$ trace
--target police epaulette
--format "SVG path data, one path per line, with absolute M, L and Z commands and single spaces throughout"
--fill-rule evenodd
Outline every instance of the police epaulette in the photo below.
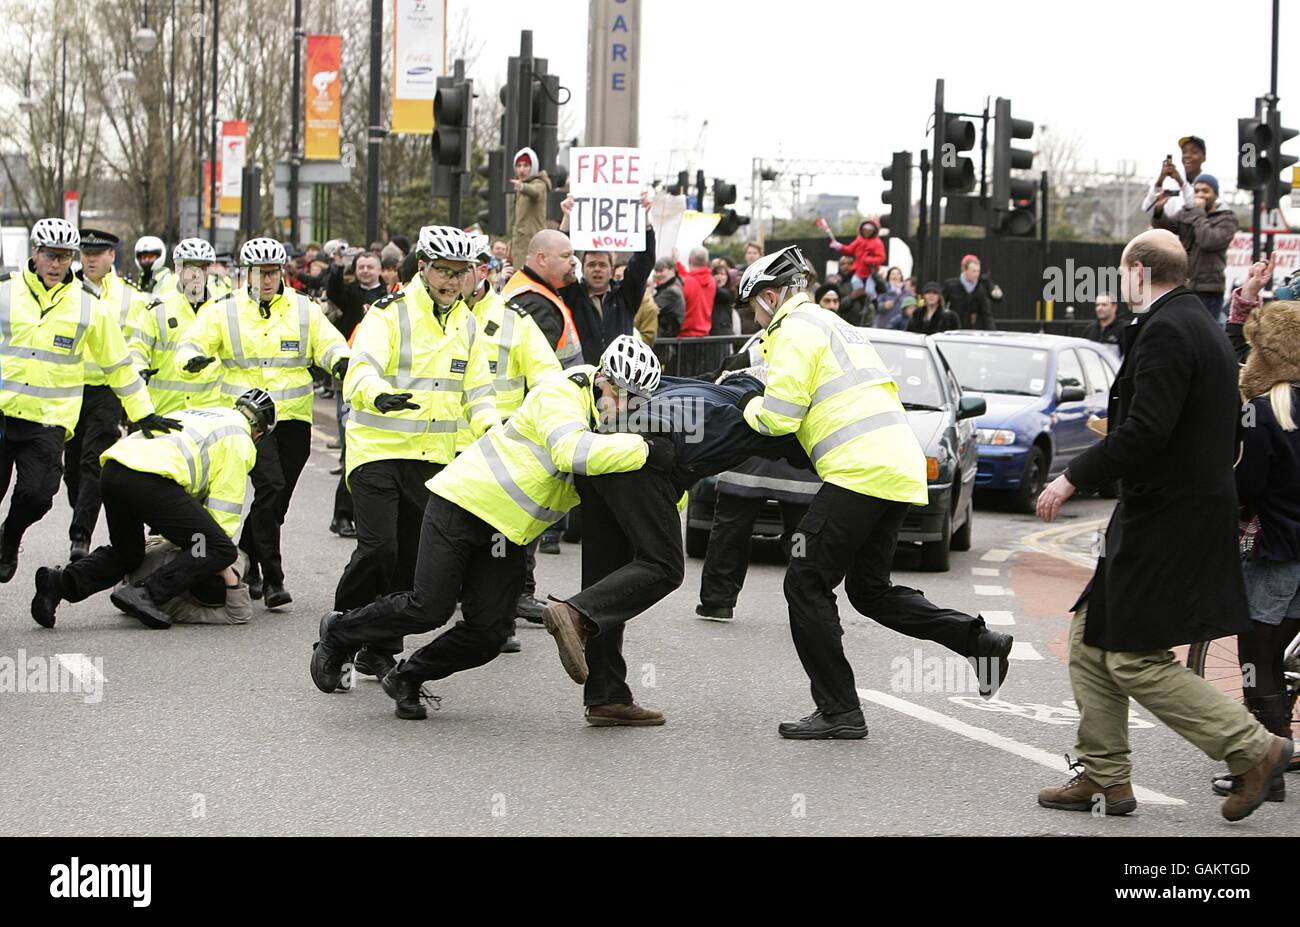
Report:
M 531 314 L 527 310 L 512 300 L 506 305 L 508 307 L 521 317 L 527 317 Z
M 382 309 L 396 301 L 403 299 L 405 294 L 401 291 L 386 295 L 377 300 L 372 304 L 372 308 L 378 308 Z
M 766 329 L 767 334 L 770 335 L 778 329 L 789 316 L 788 315 L 770 325 Z
M 143 290 L 133 281 L 124 277 L 123 276 L 122 282 L 131 289 L 141 293 L 148 292 Z
M 568 378 L 574 383 L 583 388 L 589 387 L 591 382 L 587 374 L 579 372 L 569 375 Z

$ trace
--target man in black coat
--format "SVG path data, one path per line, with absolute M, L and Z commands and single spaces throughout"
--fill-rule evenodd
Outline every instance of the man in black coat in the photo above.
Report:
M 1182 286 L 1187 274 L 1186 255 L 1175 235 L 1154 229 L 1130 241 L 1121 259 L 1123 298 L 1140 316 L 1122 335 L 1124 360 L 1110 393 L 1107 438 L 1081 455 L 1039 496 L 1038 515 L 1050 523 L 1076 488 L 1090 489 L 1121 480 L 1121 498 L 1113 513 L 1093 579 L 1075 605 L 1070 641 L 1070 677 L 1080 714 L 1075 777 L 1064 786 L 1040 790 L 1038 804 L 1054 809 L 1127 814 L 1137 807 L 1131 785 L 1128 709 L 1130 697 L 1212 758 L 1226 761 L 1240 783 L 1220 809 L 1227 820 L 1246 818 L 1265 799 L 1270 781 L 1285 769 L 1292 752 L 1291 741 L 1268 733 L 1241 705 L 1176 661 L 1171 647 L 1233 635 L 1251 629 L 1237 546 L 1237 500 L 1233 473 L 1240 408 L 1235 357 L 1227 339 L 1194 293 Z
M 982 274 L 980 260 L 973 254 L 967 254 L 961 260 L 961 274 L 945 282 L 942 293 L 945 306 L 956 314 L 960 322 L 960 328 L 989 330 L 996 329 L 993 312 L 993 303 L 1002 300 L 1002 291 L 987 274 Z

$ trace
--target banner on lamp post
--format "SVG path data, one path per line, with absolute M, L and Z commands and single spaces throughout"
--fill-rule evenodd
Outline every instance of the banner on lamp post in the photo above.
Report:
M 222 128 L 222 141 L 218 179 L 218 187 L 220 191 L 219 213 L 237 216 L 240 214 L 242 198 L 242 175 L 246 163 L 247 143 L 247 123 L 241 120 L 223 121 Z
M 63 205 L 64 219 L 75 227 L 80 225 L 79 217 L 80 211 L 80 196 L 78 191 L 65 191 L 63 197 Z
M 446 71 L 446 0 L 393 0 L 393 81 L 391 129 L 392 133 L 429 134 L 433 131 L 433 102 L 436 90 L 436 79 Z
M 305 111 L 306 115 L 304 156 L 306 160 L 338 160 L 340 155 L 341 93 L 341 36 L 336 34 L 307 35 L 307 70 Z

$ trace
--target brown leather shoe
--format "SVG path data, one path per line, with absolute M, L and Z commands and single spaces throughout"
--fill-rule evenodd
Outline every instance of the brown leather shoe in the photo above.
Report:
M 596 726 L 656 726 L 665 724 L 665 717 L 661 711 L 633 704 L 615 704 L 588 706 L 586 712 L 586 720 L 589 725 Z
M 1258 764 L 1239 776 L 1237 786 L 1221 807 L 1222 816 L 1229 821 L 1238 821 L 1252 814 L 1267 798 L 1272 781 L 1286 770 L 1293 753 L 1293 741 L 1273 735 L 1268 752 Z
M 1091 812 L 1099 804 L 1107 816 L 1127 815 L 1136 809 L 1137 803 L 1130 783 L 1120 783 L 1107 787 L 1098 786 L 1078 762 L 1071 762 L 1070 769 L 1078 771 L 1064 786 L 1043 788 L 1038 795 L 1038 804 L 1043 807 L 1058 810 Z
M 579 684 L 584 684 L 588 677 L 588 668 L 584 653 L 585 635 L 582 615 L 566 602 L 552 601 L 543 611 L 543 623 L 547 631 L 555 638 L 562 665 L 572 680 Z

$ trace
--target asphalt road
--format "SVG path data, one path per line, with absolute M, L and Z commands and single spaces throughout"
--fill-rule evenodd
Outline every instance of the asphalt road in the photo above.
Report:
M 1292 835 L 1300 822 L 1299 803 L 1267 804 L 1245 823 L 1224 823 L 1207 783 L 1219 767 L 1135 707 L 1133 738 L 1140 809 L 1125 819 L 1038 809 L 1036 790 L 1068 779 L 1063 753 L 1072 752 L 1075 714 L 1063 655 L 1069 604 L 1086 579 L 1090 547 L 1111 503 L 1088 499 L 1069 502 L 1061 522 L 1049 528 L 1028 516 L 978 510 L 973 551 L 955 555 L 949 574 L 920 574 L 904 555 L 895 578 L 950 606 L 982 613 L 1017 636 L 1011 676 L 994 704 L 967 690 L 963 662 L 938 646 L 901 637 L 852 612 L 842 599 L 846 641 L 870 726 L 869 739 L 853 742 L 791 742 L 777 738 L 776 725 L 812 710 L 806 682 L 789 639 L 779 563 L 754 564 L 733 624 L 708 623 L 694 617 L 700 562 L 689 561 L 684 586 L 628 628 L 626 650 L 637 700 L 667 712 L 663 728 L 595 729 L 583 723 L 580 690 L 564 675 L 550 637 L 537 626 L 520 627 L 524 651 L 430 686 L 443 701 L 426 723 L 399 721 L 377 683 L 361 679 L 350 693 L 325 695 L 313 688 L 307 670 L 311 644 L 351 545 L 327 532 L 335 481 L 320 431 L 285 529 L 285 559 L 293 605 L 242 627 L 179 627 L 156 633 L 117 613 L 105 595 L 61 608 L 55 630 L 40 629 L 28 614 L 35 567 L 66 558 L 67 506 L 63 501 L 28 535 L 16 579 L 0 589 L 0 657 L 74 668 L 88 691 L 0 693 L 5 745 L 0 756 L 0 834 L 93 835 L 320 834 L 615 834 Z M 561 556 L 539 556 L 540 591 L 564 595 L 578 590 L 580 547 L 565 544 Z

